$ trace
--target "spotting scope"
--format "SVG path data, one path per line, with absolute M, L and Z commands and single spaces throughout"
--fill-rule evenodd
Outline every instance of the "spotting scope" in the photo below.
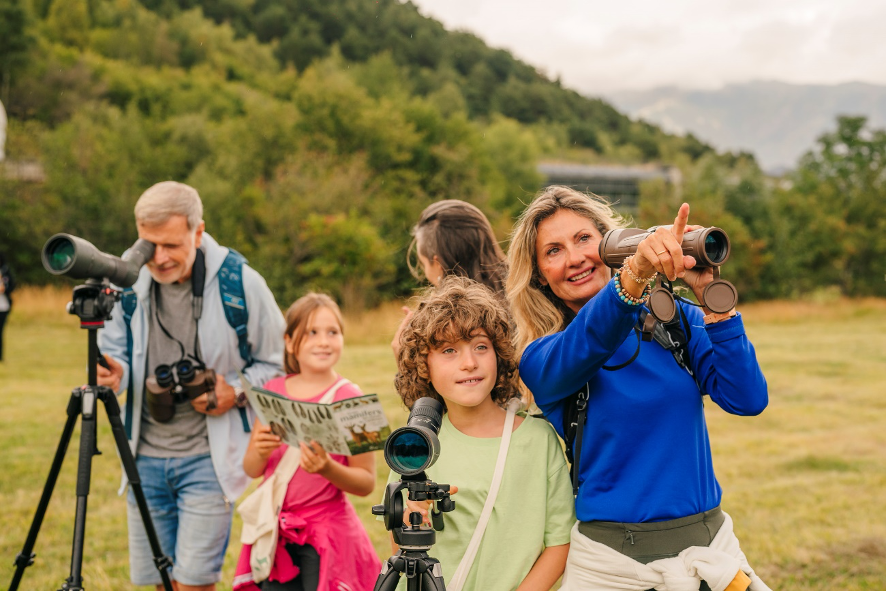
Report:
M 69 234 L 60 233 L 51 237 L 43 247 L 41 258 L 45 269 L 53 275 L 64 275 L 76 279 L 107 279 L 113 284 L 119 287 L 128 287 L 133 285 L 138 278 L 141 267 L 151 259 L 156 245 L 144 239 L 138 239 L 121 258 L 101 251 L 88 241 Z
M 416 476 L 435 463 L 440 453 L 440 443 L 437 435 L 441 427 L 443 406 L 439 401 L 426 397 L 414 402 L 406 426 L 397 429 L 387 438 L 384 450 L 384 458 L 391 469 L 403 476 Z

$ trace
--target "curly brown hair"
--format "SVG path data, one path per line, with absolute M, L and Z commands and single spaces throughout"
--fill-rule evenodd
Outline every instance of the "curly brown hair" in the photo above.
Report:
M 399 373 L 395 379 L 395 386 L 406 407 L 410 409 L 415 401 L 423 397 L 431 397 L 446 407 L 446 403 L 431 383 L 427 360 L 430 350 L 445 344 L 473 338 L 477 330 L 483 330 L 491 341 L 497 357 L 497 380 L 491 392 L 491 399 L 503 406 L 509 399 L 519 397 L 517 372 L 518 362 L 511 336 L 512 326 L 510 317 L 501 299 L 485 286 L 467 278 L 454 275 L 445 277 L 436 289 L 427 291 L 400 337 L 400 348 L 397 359 Z

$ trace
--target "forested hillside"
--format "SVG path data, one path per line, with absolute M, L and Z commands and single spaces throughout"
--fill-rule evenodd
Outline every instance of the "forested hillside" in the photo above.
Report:
M 403 263 L 411 225 L 425 205 L 440 198 L 465 198 L 485 210 L 504 239 L 513 218 L 543 182 L 535 168 L 541 157 L 588 162 L 669 163 L 685 170 L 683 187 L 645 186 L 639 222 L 660 223 L 675 201 L 689 195 L 702 206 L 699 221 L 729 226 L 737 246 L 732 278 L 748 296 L 793 295 L 798 283 L 768 282 L 769 262 L 784 255 L 772 252 L 767 223 L 780 200 L 749 155 L 718 154 L 691 136 L 673 137 L 648 124 L 629 120 L 603 101 L 585 98 L 469 34 L 445 31 L 438 22 L 421 16 L 412 4 L 386 0 L 255 0 L 0 0 L 0 94 L 9 114 L 7 159 L 41 162 L 47 178 L 41 183 L 0 175 L 0 245 L 24 282 L 48 281 L 38 261 L 44 239 L 59 230 L 81 235 L 107 251 L 120 253 L 135 237 L 131 208 L 142 190 L 161 179 L 177 179 L 197 187 L 204 201 L 208 232 L 243 252 L 265 276 L 282 305 L 311 287 L 330 291 L 348 306 L 362 306 L 409 291 L 414 284 Z M 883 134 L 879 160 L 862 201 L 873 191 L 883 213 Z M 873 243 L 883 267 L 883 233 Z M 859 209 L 869 223 L 878 204 Z M 866 290 L 883 294 L 883 281 Z

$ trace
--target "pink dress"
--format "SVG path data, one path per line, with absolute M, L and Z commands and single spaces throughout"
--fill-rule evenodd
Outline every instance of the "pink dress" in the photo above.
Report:
M 381 563 L 369 538 L 353 507 L 344 493 L 319 474 L 310 474 L 299 468 L 289 484 L 279 518 L 279 529 L 277 546 L 269 580 L 284 582 L 292 580 L 300 572 L 285 548 L 287 543 L 310 544 L 320 556 L 320 570 L 318 591 L 368 591 L 373 589 L 381 567 Z M 259 587 L 252 580 L 250 565 L 251 546 L 244 544 L 235 571 L 233 590 L 238 591 L 259 591 Z M 272 453 L 264 472 L 264 480 L 272 474 L 288 447 L 284 443 Z M 337 391 L 333 400 L 337 401 L 363 395 L 354 385 L 346 384 Z M 264 388 L 286 396 L 285 377 L 274 378 L 265 384 Z M 348 456 L 330 454 L 331 459 L 348 466 Z M 325 395 L 325 390 L 306 401 L 317 402 Z

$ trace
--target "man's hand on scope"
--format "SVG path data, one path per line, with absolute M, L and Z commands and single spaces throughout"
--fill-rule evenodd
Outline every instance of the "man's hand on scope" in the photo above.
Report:
M 423 515 L 423 524 L 426 525 L 431 526 L 431 521 L 429 513 L 429 509 L 433 502 L 432 500 L 420 501 L 414 501 L 407 499 L 403 517 L 403 521 L 405 525 L 410 525 L 409 518 L 409 514 L 412 512 L 417 512 Z M 458 487 L 451 485 L 449 492 L 451 496 L 456 494 L 458 491 Z
M 236 394 L 233 387 L 229 385 L 221 374 L 216 373 L 215 393 L 217 401 L 216 407 L 210 410 L 207 409 L 208 399 L 207 393 L 199 396 L 191 401 L 192 407 L 198 412 L 209 415 L 220 416 L 235 406 L 236 400 Z
M 104 358 L 110 369 L 104 367 L 100 364 L 97 364 L 97 381 L 98 385 L 109 387 L 115 393 L 119 391 L 122 378 L 124 373 L 121 365 L 109 355 L 103 355 Z

